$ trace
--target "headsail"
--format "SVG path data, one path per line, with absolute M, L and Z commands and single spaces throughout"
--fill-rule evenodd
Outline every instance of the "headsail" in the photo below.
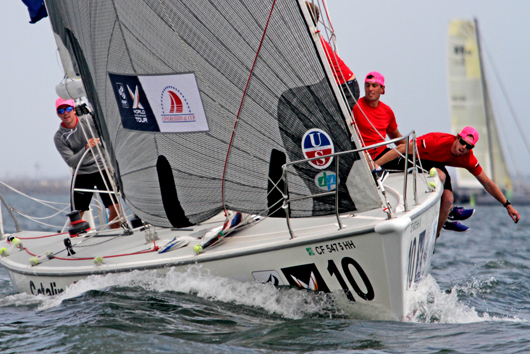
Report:
M 479 44 L 478 31 L 476 22 L 468 20 L 451 20 L 449 27 L 448 62 L 449 96 L 451 111 L 451 121 L 453 134 L 457 134 L 466 126 L 473 126 L 479 132 L 480 141 L 473 151 L 486 174 L 500 187 L 506 189 L 511 189 L 511 182 L 504 159 L 486 82 Z M 483 188 L 473 176 L 463 169 L 457 169 L 457 186 L 464 188 Z
M 127 203 L 138 216 L 154 225 L 179 227 L 203 221 L 225 208 L 248 213 L 258 213 L 269 208 L 271 212 L 281 207 L 281 202 L 269 197 L 276 192 L 277 177 L 283 163 L 334 151 L 345 151 L 360 146 L 355 135 L 353 143 L 335 83 L 316 34 L 311 32 L 304 1 L 245 0 L 233 1 L 211 0 L 102 0 L 89 2 L 81 0 L 48 0 L 47 5 L 54 30 L 73 53 L 105 140 L 113 157 Z M 375 209 L 381 204 L 363 155 L 340 159 L 339 176 L 334 176 L 340 195 L 339 211 Z M 289 171 L 289 195 L 293 197 L 319 193 L 321 181 L 334 174 L 337 158 L 303 165 Z M 334 199 L 320 199 L 293 203 L 291 210 L 294 218 L 335 213 Z M 327 182 L 322 187 L 335 188 Z

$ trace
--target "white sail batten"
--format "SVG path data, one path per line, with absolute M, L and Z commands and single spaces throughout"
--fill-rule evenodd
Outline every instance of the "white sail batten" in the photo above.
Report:
M 511 189 L 511 183 L 503 155 L 497 127 L 492 109 L 485 77 L 476 23 L 470 20 L 452 20 L 449 25 L 448 50 L 448 74 L 449 96 L 452 132 L 457 135 L 466 125 L 476 128 L 481 139 L 473 151 L 486 174 L 501 188 Z M 482 189 L 481 184 L 467 171 L 463 169 L 457 169 L 457 186 L 461 188 Z

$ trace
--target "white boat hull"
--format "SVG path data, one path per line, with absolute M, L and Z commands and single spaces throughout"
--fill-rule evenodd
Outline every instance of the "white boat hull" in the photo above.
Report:
M 268 218 L 251 227 L 242 230 L 224 239 L 221 244 L 196 255 L 192 247 L 201 241 L 195 238 L 185 247 L 162 254 L 152 250 L 153 243 L 146 243 L 145 232 L 138 229 L 130 236 L 104 236 L 71 238 L 75 255 L 67 256 L 63 241 L 69 234 L 49 235 L 37 232 L 24 232 L 13 234 L 23 243 L 22 251 L 2 240 L 0 246 L 9 249 L 9 256 L 1 257 L 1 264 L 5 267 L 18 291 L 33 294 L 55 295 L 62 292 L 70 285 L 89 276 L 136 270 L 156 269 L 165 273 L 171 268 L 184 271 L 190 264 L 200 264 L 203 269 L 214 275 L 245 281 L 271 282 L 276 285 L 291 285 L 313 290 L 338 293 L 350 302 L 352 311 L 365 317 L 403 320 L 409 312 L 407 298 L 414 284 L 428 273 L 434 248 L 441 189 L 422 195 L 421 203 L 388 221 L 382 211 L 377 210 L 356 215 L 345 214 L 339 217 L 343 228 L 339 231 L 336 216 L 290 219 L 294 238 L 290 238 L 285 219 Z M 157 229 L 159 239 L 156 243 L 162 245 L 176 236 L 192 236 L 202 229 L 207 230 L 219 225 L 223 218 L 186 230 Z M 32 266 L 28 259 L 34 255 L 45 255 L 46 251 L 59 252 L 54 259 Z M 100 256 L 104 263 L 97 266 L 93 259 Z

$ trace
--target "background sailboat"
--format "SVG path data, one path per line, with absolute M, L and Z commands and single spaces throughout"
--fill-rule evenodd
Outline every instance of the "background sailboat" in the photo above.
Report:
M 512 183 L 508 172 L 500 141 L 497 126 L 491 105 L 482 59 L 478 31 L 478 25 L 477 20 L 452 20 L 449 25 L 448 65 L 449 100 L 450 104 L 452 133 L 457 134 L 466 126 L 473 126 L 480 133 L 480 143 L 474 148 L 474 153 L 486 174 L 502 189 L 511 195 Z M 456 184 L 460 195 L 472 195 L 482 190 L 482 186 L 474 176 L 464 169 L 456 169 Z

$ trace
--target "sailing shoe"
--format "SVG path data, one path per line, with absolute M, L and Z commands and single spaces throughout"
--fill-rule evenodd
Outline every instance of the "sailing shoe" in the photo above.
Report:
M 453 221 L 460 221 L 469 219 L 474 213 L 476 209 L 465 209 L 462 207 L 453 207 L 448 217 L 448 220 Z
M 383 183 L 388 176 L 389 174 L 390 173 L 383 168 L 381 166 L 378 170 L 374 169 L 372 172 L 375 182 L 376 180 L 376 185 L 378 179 Z
M 461 232 L 467 232 L 469 229 L 469 227 L 464 225 L 457 221 L 453 222 L 449 221 L 446 221 L 443 226 L 443 229 L 448 231 Z

